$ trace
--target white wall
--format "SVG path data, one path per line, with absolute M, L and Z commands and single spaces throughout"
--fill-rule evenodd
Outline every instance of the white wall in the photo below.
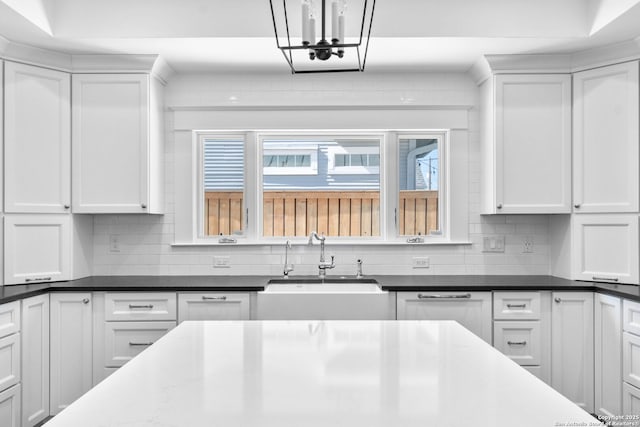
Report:
M 276 275 L 282 272 L 283 246 L 251 246 L 173 247 L 175 223 L 174 159 L 175 139 L 173 131 L 173 110 L 198 107 L 268 107 L 273 106 L 314 107 L 375 106 L 386 107 L 409 106 L 437 106 L 445 108 L 469 106 L 468 227 L 471 244 L 450 246 L 329 246 L 328 251 L 336 256 L 337 268 L 330 274 L 354 274 L 356 258 L 363 259 L 365 274 L 549 274 L 549 218 L 545 216 L 480 216 L 480 141 L 479 92 L 474 82 L 465 74 L 375 74 L 366 72 L 334 75 L 298 75 L 280 74 L 266 75 L 236 74 L 180 75 L 170 81 L 166 93 L 167 115 L 166 164 L 166 212 L 164 216 L 99 215 L 94 218 L 94 275 L 178 275 L 247 274 Z M 294 274 L 317 274 L 318 247 L 295 246 L 293 250 Z M 505 253 L 491 254 L 482 252 L 482 237 L 498 234 L 506 237 Z M 412 256 L 430 256 L 430 269 L 412 269 Z M 231 268 L 213 269 L 213 258 L 217 255 L 230 255 Z M 534 253 L 522 253 L 524 236 L 533 236 Z M 110 252 L 110 235 L 118 235 L 119 252 Z M 377 110 L 369 110 L 374 119 Z

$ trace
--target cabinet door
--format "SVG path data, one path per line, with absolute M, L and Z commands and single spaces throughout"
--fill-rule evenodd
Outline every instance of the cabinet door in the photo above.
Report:
M 573 244 L 572 259 L 574 280 L 581 280 L 622 283 L 638 284 L 639 267 L 639 256 L 638 215 L 593 215 L 576 215 L 572 218 L 573 226 Z
M 149 76 L 141 74 L 74 74 L 72 79 L 73 203 L 74 212 L 85 213 L 147 213 L 148 200 L 149 122 Z
M 599 415 L 612 416 L 621 414 L 622 404 L 621 386 L 622 382 L 621 349 L 622 349 L 621 300 L 615 297 L 595 293 L 594 305 L 595 329 L 594 333 L 595 347 L 595 412 Z
M 593 310 L 593 293 L 585 292 L 553 292 L 551 339 L 552 350 L 551 381 L 552 387 L 588 412 L 593 412 L 594 401 Z
M 635 416 L 640 415 L 640 389 L 626 383 L 623 383 L 623 399 L 622 414 L 631 416 Z
M 637 212 L 639 207 L 639 100 L 638 63 L 635 61 L 577 73 L 574 74 L 574 131 L 573 160 L 574 206 L 576 212 Z
M 0 337 L 2 337 L 10 335 L 20 331 L 20 300 L 0 305 Z
M 5 226 L 4 257 L 5 265 L 4 274 L 6 284 L 18 284 L 69 280 L 71 276 L 71 215 L 5 215 Z
M 640 336 L 640 303 L 638 302 L 627 300 L 623 300 L 623 330 L 639 336 Z
M 567 213 L 571 210 L 571 76 L 567 74 L 552 75 L 499 75 L 495 77 L 495 86 L 496 190 L 496 213 Z
M 57 414 L 91 388 L 92 384 L 92 306 L 90 293 L 51 293 L 50 298 L 50 326 L 51 340 L 50 363 L 50 391 L 51 415 Z
M 492 343 L 492 323 L 491 292 L 420 292 L 416 293 L 406 292 L 397 292 L 397 320 L 455 320 L 488 343 Z
M 47 212 L 59 213 L 68 212 L 70 207 L 71 163 L 70 74 L 12 62 L 5 62 L 5 211 L 14 213 Z
M 49 337 L 49 294 L 44 294 L 22 300 L 22 427 L 28 427 L 34 426 L 49 416 Z
M 0 391 L 4 390 L 20 382 L 20 373 L 21 369 L 20 362 L 20 334 L 18 333 L 0 339 Z
M 178 321 L 181 322 L 187 320 L 249 320 L 250 316 L 250 299 L 249 294 L 243 293 L 215 293 L 199 294 L 183 293 L 178 295 Z
M 0 392 L 0 425 L 4 427 L 20 427 L 21 425 L 20 421 L 21 405 L 21 388 L 19 384 L 7 390 Z

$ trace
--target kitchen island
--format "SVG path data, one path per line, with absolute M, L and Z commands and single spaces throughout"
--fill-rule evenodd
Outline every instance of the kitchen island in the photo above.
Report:
M 529 426 L 533 427 L 573 425 L 588 426 L 601 425 L 593 417 L 458 324 L 450 321 L 240 321 L 236 322 L 184 322 L 53 418 L 45 427 L 130 426 L 241 426 L 305 427 L 323 426 L 378 427 L 401 426 Z

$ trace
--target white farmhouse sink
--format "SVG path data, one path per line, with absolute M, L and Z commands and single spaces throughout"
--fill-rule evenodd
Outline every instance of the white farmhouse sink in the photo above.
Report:
M 271 294 L 276 293 L 309 293 L 332 294 L 350 294 L 355 293 L 376 294 L 385 293 L 375 280 L 367 279 L 327 279 L 323 281 L 320 279 L 278 279 L 270 281 L 263 292 Z
M 339 278 L 321 279 L 297 278 L 270 280 L 264 290 L 257 294 L 257 320 L 384 320 L 395 319 L 395 300 L 387 291 L 383 291 L 374 279 Z

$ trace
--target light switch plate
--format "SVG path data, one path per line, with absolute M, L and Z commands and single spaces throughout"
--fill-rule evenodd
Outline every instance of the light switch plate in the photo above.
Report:
M 483 252 L 496 253 L 503 253 L 505 250 L 505 236 L 495 235 L 497 236 L 485 236 L 483 239 Z

